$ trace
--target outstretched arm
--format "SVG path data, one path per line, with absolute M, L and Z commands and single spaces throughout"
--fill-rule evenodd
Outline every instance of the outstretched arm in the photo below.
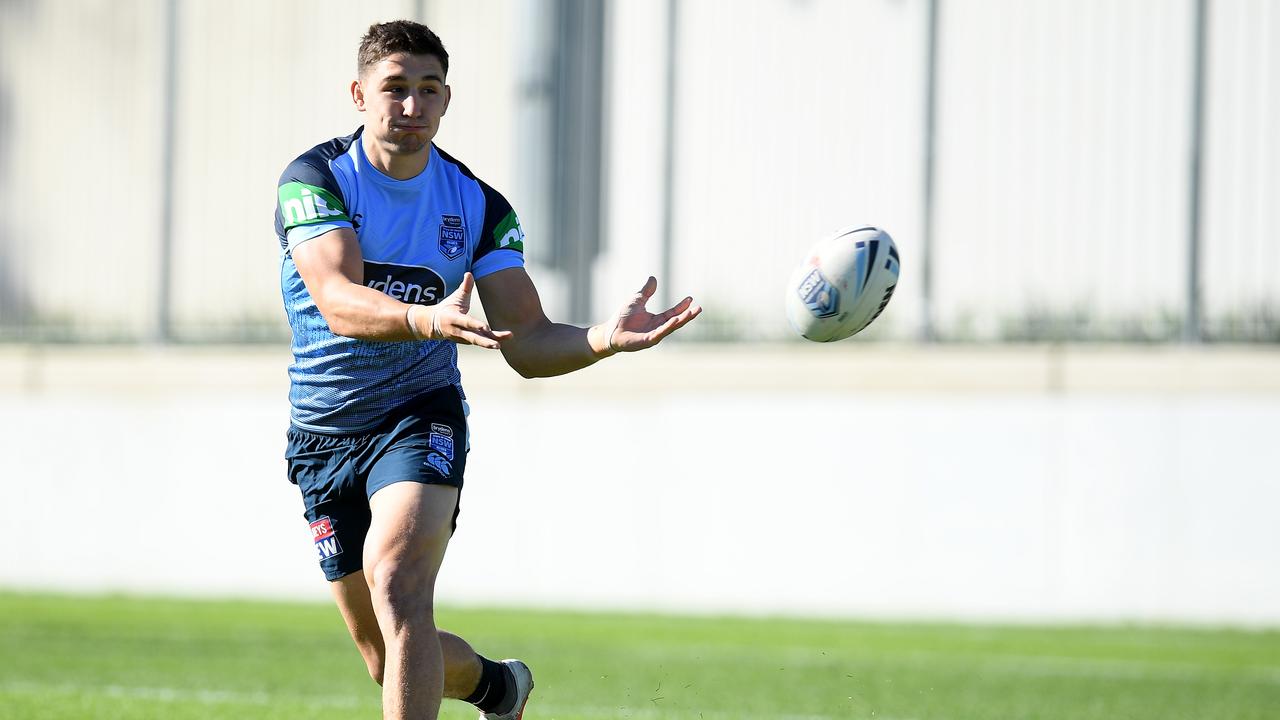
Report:
M 652 276 L 618 313 L 605 322 L 585 328 L 550 321 L 545 314 L 535 287 L 523 268 L 509 268 L 481 278 L 477 283 L 490 325 L 495 332 L 510 331 L 512 335 L 502 342 L 501 348 L 507 363 L 524 377 L 548 377 L 575 371 L 618 352 L 633 352 L 651 347 L 702 313 L 688 296 L 672 307 L 658 314 L 649 313 L 645 306 L 656 290 L 657 282 Z

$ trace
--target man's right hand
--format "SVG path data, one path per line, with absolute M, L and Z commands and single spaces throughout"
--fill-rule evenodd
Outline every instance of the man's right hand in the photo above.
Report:
M 435 306 L 413 306 L 409 312 L 408 317 L 416 335 L 425 339 L 444 340 L 491 349 L 499 349 L 503 341 L 511 337 L 511 331 L 494 331 L 484 322 L 469 315 L 471 295 L 475 285 L 473 274 L 466 272 L 458 288 Z M 428 327 L 422 326 L 429 323 Z

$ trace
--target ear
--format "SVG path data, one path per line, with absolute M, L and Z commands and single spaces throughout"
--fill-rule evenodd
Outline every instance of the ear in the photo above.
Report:
M 351 92 L 353 103 L 358 111 L 365 112 L 365 100 L 361 80 L 358 78 L 352 81 L 350 90 Z
M 444 103 L 444 107 L 441 113 L 442 117 L 447 111 L 451 98 L 451 86 L 446 84 L 443 89 L 445 98 Z

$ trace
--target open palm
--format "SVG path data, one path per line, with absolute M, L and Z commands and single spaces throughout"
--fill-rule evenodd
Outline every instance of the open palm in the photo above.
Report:
M 655 314 L 648 311 L 646 305 L 657 290 L 657 279 L 650 276 L 642 287 L 619 312 L 616 323 L 607 339 L 610 350 L 622 352 L 633 352 L 654 346 L 667 336 L 692 320 L 701 313 L 702 307 L 693 304 L 692 297 L 686 297 L 665 311 Z

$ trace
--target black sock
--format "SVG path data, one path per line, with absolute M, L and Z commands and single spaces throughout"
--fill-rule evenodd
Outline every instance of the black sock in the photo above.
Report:
M 511 672 L 502 664 L 477 655 L 481 665 L 481 677 L 475 690 L 465 701 L 474 705 L 484 713 L 503 712 L 509 711 L 514 704 L 515 683 Z

